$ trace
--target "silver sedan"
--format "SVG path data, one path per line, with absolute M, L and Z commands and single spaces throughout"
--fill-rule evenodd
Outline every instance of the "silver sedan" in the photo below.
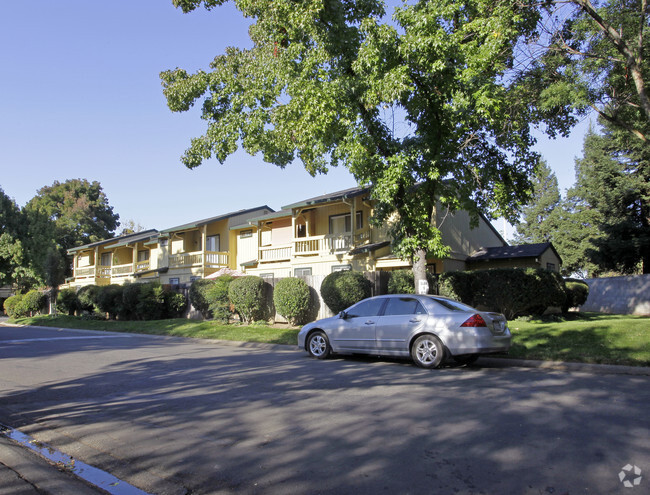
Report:
M 307 324 L 299 332 L 297 344 L 315 358 L 324 359 L 332 353 L 359 353 L 386 356 L 411 357 L 415 364 L 424 368 L 437 368 L 447 355 L 459 362 L 467 364 L 476 360 L 480 355 L 508 351 L 511 344 L 511 336 L 505 317 L 499 313 L 479 311 L 462 303 L 438 296 L 420 295 L 382 295 L 363 300 L 337 315 Z

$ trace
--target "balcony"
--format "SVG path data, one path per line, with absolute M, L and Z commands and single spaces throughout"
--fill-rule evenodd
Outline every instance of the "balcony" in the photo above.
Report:
M 337 254 L 344 254 L 348 252 L 353 248 L 367 243 L 370 239 L 370 232 L 368 230 L 358 232 L 354 235 L 350 233 L 334 234 L 307 237 L 295 239 L 292 243 L 272 246 L 263 246 L 259 248 L 260 263 L 272 262 L 289 261 L 294 257 L 321 256 Z
M 204 265 L 204 258 L 205 260 L 205 268 L 218 268 L 228 266 L 229 253 L 225 252 L 204 251 L 196 251 L 198 252 L 179 253 L 169 256 L 169 268 L 200 267 Z

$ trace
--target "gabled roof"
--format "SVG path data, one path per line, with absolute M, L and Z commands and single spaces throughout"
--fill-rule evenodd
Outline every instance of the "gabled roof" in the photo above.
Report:
M 273 212 L 274 210 L 266 205 L 258 207 L 236 211 L 217 216 L 196 221 L 160 231 L 161 234 L 166 234 L 200 227 L 217 221 L 229 219 L 233 217 L 266 209 L 267 210 Z
M 342 200 L 351 198 L 368 193 L 371 189 L 368 187 L 355 187 L 340 191 L 315 197 L 281 207 L 284 209 L 289 209 L 310 206 L 314 206 L 319 204 Z
M 466 261 L 483 261 L 524 258 L 535 258 L 541 256 L 546 250 L 551 249 L 561 262 L 561 258 L 550 241 L 546 243 L 526 244 L 511 246 L 506 246 L 482 248 L 468 257 Z
M 76 252 L 81 251 L 108 244 L 115 243 L 118 245 L 125 245 L 145 239 L 150 238 L 158 234 L 158 231 L 154 229 L 150 229 L 150 230 L 128 234 L 99 241 L 68 249 L 68 254 L 72 254 Z

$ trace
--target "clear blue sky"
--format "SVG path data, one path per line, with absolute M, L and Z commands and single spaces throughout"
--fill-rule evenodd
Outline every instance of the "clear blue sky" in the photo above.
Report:
M 191 71 L 208 68 L 210 61 L 228 46 L 248 46 L 247 21 L 229 4 L 209 12 L 202 9 L 186 15 L 174 8 L 170 0 L 23 0 L 2 2 L 0 20 L 0 187 L 22 207 L 44 186 L 78 177 L 100 182 L 110 202 L 123 221 L 131 219 L 145 227 L 162 229 L 236 210 L 267 204 L 274 209 L 306 198 L 354 186 L 354 179 L 342 168 L 331 170 L 327 176 L 310 177 L 297 162 L 283 170 L 239 151 L 222 166 L 215 159 L 189 171 L 179 161 L 191 138 L 205 132 L 205 122 L 200 119 L 198 109 L 178 115 L 167 108 L 158 73 L 178 67 Z M 542 137 L 537 147 L 557 175 L 562 191 L 574 183 L 574 159 L 581 154 L 585 122 L 567 139 L 550 141 Z

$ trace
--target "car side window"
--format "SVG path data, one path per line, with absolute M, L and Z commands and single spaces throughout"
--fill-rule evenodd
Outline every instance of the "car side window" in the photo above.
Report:
M 403 315 L 422 314 L 426 314 L 426 311 L 422 305 L 417 299 L 411 298 L 390 298 L 383 316 Z
M 368 299 L 370 300 L 363 301 L 352 307 L 347 311 L 347 315 L 349 318 L 360 317 L 377 316 L 383 304 L 384 300 L 382 299 Z

